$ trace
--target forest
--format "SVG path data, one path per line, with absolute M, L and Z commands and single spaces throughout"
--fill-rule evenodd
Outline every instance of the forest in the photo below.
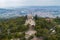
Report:
M 9 40 L 13 38 L 20 38 L 22 40 L 26 40 L 25 37 L 25 31 L 27 31 L 29 27 L 28 28 L 28 24 L 27 26 L 24 25 L 25 23 L 26 18 L 27 20 L 27 16 L 23 16 L 14 18 L 6 19 L 0 19 L 0 40 Z M 44 40 L 60 40 L 60 18 L 58 17 L 54 18 L 50 18 L 46 17 L 47 18 L 39 17 L 37 15 L 33 17 L 35 18 L 34 19 L 36 23 L 36 27 L 35 25 L 34 30 L 38 31 L 37 32 L 35 35 L 36 37 L 40 37 L 40 36 L 44 37 Z

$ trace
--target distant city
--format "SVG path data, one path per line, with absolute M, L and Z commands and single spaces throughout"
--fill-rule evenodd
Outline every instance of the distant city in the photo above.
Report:
M 58 16 L 59 18 L 60 16 L 60 6 L 22 6 L 24 7 L 11 8 L 0 8 L 0 18 L 6 18 L 17 17 L 24 16 L 31 13 L 32 15 L 36 15 L 40 17 L 49 17 L 54 18 Z

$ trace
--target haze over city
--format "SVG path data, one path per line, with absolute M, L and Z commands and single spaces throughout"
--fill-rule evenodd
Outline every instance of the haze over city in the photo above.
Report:
M 7 8 L 11 7 L 15 7 L 26 6 L 60 6 L 60 0 L 0 0 L 0 8 L 5 8 L 9 7 Z

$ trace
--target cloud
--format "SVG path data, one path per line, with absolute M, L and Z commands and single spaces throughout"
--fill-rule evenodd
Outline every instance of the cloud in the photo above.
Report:
M 11 7 L 24 6 L 47 6 L 52 5 L 50 6 L 55 5 L 60 5 L 60 0 L 0 0 L 0 8 L 3 7 Z

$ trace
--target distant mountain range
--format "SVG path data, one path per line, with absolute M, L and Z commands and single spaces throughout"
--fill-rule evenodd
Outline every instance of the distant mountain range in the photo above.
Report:
M 13 8 L 9 9 L 11 8 L 3 9 L 5 8 L 0 8 L 0 18 L 6 18 L 17 17 L 24 16 L 28 14 L 32 13 L 32 15 L 38 15 L 40 17 L 53 17 L 53 18 L 57 16 L 59 16 L 60 18 L 60 6 L 26 6 L 24 7 L 17 8 Z

